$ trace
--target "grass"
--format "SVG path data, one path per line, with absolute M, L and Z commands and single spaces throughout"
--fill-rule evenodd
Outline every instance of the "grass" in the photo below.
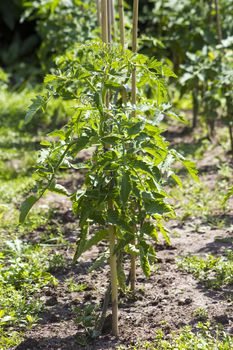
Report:
M 216 289 L 230 285 L 233 285 L 233 252 L 229 249 L 224 256 L 217 257 L 209 254 L 204 258 L 196 256 L 188 256 L 183 258 L 178 262 L 178 266 L 184 270 L 188 272 L 193 274 L 197 279 L 204 283 L 207 287 Z
M 174 332 L 168 335 L 165 335 L 162 330 L 157 331 L 154 342 L 137 343 L 137 345 L 130 347 L 118 347 L 118 350 L 128 349 L 133 350 L 198 350 L 196 349 L 205 350 L 231 350 L 233 346 L 233 338 L 225 333 L 220 329 L 216 327 L 211 327 L 209 323 L 198 323 L 195 330 L 193 330 L 188 326 L 182 329 L 178 334 Z

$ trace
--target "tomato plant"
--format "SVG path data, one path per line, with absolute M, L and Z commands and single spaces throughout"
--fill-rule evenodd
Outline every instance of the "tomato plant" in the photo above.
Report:
M 151 271 L 151 264 L 155 259 L 154 242 L 158 242 L 160 233 L 169 245 L 169 234 L 164 224 L 166 220 L 174 217 L 174 210 L 168 202 L 169 195 L 166 190 L 167 178 L 171 177 L 181 185 L 181 181 L 173 168 L 174 162 L 181 161 L 195 178 L 196 172 L 191 161 L 187 161 L 177 152 L 171 148 L 163 135 L 164 128 L 160 125 L 165 116 L 180 119 L 170 110 L 166 84 L 168 78 L 175 76 L 168 66 L 164 65 L 156 59 L 125 49 L 117 42 L 109 43 L 111 22 L 107 21 L 107 1 L 102 1 L 102 38 L 108 43 L 97 40 L 77 45 L 56 60 L 57 68 L 55 73 L 46 76 L 47 95 L 39 97 L 34 101 L 27 115 L 29 121 L 41 107 L 45 108 L 50 99 L 62 98 L 72 100 L 74 105 L 72 114 L 64 127 L 49 134 L 49 139 L 42 143 L 44 147 L 40 153 L 37 169 L 34 175 L 37 181 L 36 191 L 21 206 L 20 222 L 24 221 L 31 207 L 48 190 L 66 195 L 71 199 L 74 213 L 79 220 L 80 230 L 74 260 L 75 261 L 86 251 L 101 241 L 107 241 L 106 250 L 101 259 L 109 259 L 113 317 L 113 334 L 118 335 L 117 312 L 117 286 L 124 290 L 126 281 L 122 256 L 126 254 L 139 259 L 144 275 L 149 276 Z M 71 193 L 57 181 L 57 173 L 61 170 L 72 169 L 82 172 L 84 179 L 82 188 Z M 90 157 L 81 162 L 77 161 L 77 156 L 80 151 L 92 148 Z M 153 94 L 153 99 L 147 99 L 144 86 L 149 86 Z

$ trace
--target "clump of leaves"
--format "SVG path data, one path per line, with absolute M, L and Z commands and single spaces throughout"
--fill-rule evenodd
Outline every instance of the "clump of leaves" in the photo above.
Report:
M 213 288 L 220 288 L 229 285 L 233 285 L 233 256 L 232 251 L 227 251 L 225 256 L 218 257 L 211 255 L 207 255 L 206 258 L 203 258 L 195 256 L 189 256 L 182 259 L 178 262 L 178 266 L 183 269 L 190 273 L 191 273 L 208 287 Z

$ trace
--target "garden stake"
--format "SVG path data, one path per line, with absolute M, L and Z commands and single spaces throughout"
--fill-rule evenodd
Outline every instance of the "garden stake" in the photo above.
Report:
M 118 291 L 117 268 L 117 261 L 115 251 L 115 238 L 116 234 L 114 225 L 109 225 L 108 229 L 109 231 L 109 241 L 110 259 L 109 257 L 110 263 L 110 272 L 111 288 L 112 310 L 112 334 L 117 337 L 119 333 L 118 328 Z M 110 13 L 109 9 L 111 9 L 110 2 L 112 0 L 102 0 L 101 4 L 102 20 L 102 40 L 106 43 L 110 43 L 111 39 L 109 28 L 111 23 L 108 16 Z M 111 199 L 108 204 L 109 210 L 113 210 L 113 204 Z M 108 108 L 108 99 L 107 97 L 105 103 Z
M 135 54 L 137 51 L 137 42 L 138 22 L 138 14 L 139 0 L 134 0 L 133 7 L 133 21 L 132 42 L 132 50 Z M 136 270 L 136 257 L 135 255 L 131 255 L 131 260 L 130 281 L 130 287 L 132 292 L 135 293 Z M 132 73 L 132 102 L 133 108 L 136 108 L 136 68 L 134 65 Z M 136 110 L 134 110 L 132 114 L 133 117 L 137 116 L 136 115 Z M 136 227 L 134 229 L 135 233 L 136 231 Z M 133 243 L 134 245 L 135 243 L 135 239 Z

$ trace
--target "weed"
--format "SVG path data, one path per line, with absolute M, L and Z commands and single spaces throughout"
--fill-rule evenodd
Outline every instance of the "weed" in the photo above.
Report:
M 71 292 L 82 292 L 86 290 L 87 289 L 87 285 L 83 283 L 77 284 L 79 283 L 76 283 L 73 277 L 69 278 L 68 278 L 65 283 L 66 283 L 68 291 Z
M 216 257 L 212 255 L 207 255 L 206 258 L 203 258 L 195 256 L 188 256 L 178 261 L 178 266 L 186 271 L 191 273 L 208 287 L 211 288 L 220 288 L 229 285 L 233 285 L 233 256 L 232 251 L 228 250 L 230 251 L 226 251 L 226 256 Z
M 0 312 L 0 333 L 2 338 L 1 341 L 7 342 L 8 337 L 6 332 L 9 326 L 17 326 L 21 328 L 30 327 L 38 320 L 38 314 L 41 310 L 43 306 L 41 300 L 36 297 L 36 294 L 40 289 L 49 284 L 55 285 L 57 283 L 55 278 L 51 274 L 47 272 L 49 266 L 47 261 L 47 257 L 44 250 L 38 246 L 32 246 L 24 243 L 17 239 L 14 241 L 7 241 L 0 256 L 0 264 L 1 268 L 0 277 L 0 303 L 1 307 Z
M 182 329 L 178 334 L 174 332 L 166 336 L 163 331 L 159 329 L 156 333 L 155 340 L 154 342 L 147 342 L 143 343 L 139 342 L 135 346 L 127 347 L 122 346 L 117 348 L 119 350 L 127 349 L 134 350 L 194 350 L 198 349 L 205 350 L 228 350 L 232 349 L 233 345 L 233 338 L 227 334 L 219 328 L 214 328 L 208 323 L 201 323 L 201 322 L 197 324 L 196 329 L 193 330 L 188 326 Z

